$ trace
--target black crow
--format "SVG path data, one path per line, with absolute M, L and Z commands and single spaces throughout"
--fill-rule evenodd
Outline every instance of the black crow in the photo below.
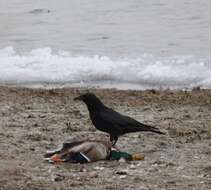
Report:
M 86 104 L 89 111 L 90 117 L 93 124 L 98 130 L 105 132 L 110 134 L 110 140 L 116 144 L 118 137 L 126 133 L 142 131 L 149 131 L 154 132 L 160 134 L 165 134 L 161 132 L 155 127 L 143 124 L 130 117 L 122 115 L 119 113 L 110 108 L 106 107 L 94 94 L 90 93 L 85 94 L 75 98 L 74 100 L 80 100 L 84 102 Z

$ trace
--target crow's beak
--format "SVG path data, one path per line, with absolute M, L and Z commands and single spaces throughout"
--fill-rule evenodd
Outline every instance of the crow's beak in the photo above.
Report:
M 83 97 L 81 96 L 76 97 L 74 98 L 75 102 L 77 100 L 83 100 Z

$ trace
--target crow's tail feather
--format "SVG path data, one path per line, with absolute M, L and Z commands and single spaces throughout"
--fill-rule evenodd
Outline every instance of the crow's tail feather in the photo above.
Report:
M 165 133 L 160 131 L 158 128 L 150 126 L 150 127 L 149 131 L 159 134 L 163 134 L 164 136 Z
M 146 125 L 141 123 L 139 126 L 133 128 L 133 131 L 130 132 L 134 132 L 138 131 L 136 132 L 141 131 L 148 131 L 153 132 L 159 134 L 164 134 L 166 133 L 162 132 L 157 128 L 153 126 Z

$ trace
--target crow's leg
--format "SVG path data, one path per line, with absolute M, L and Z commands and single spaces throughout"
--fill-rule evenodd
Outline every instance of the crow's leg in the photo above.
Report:
M 114 146 L 116 143 L 118 139 L 118 138 L 119 137 L 110 135 L 110 141 L 112 142 L 112 146 Z
M 114 139 L 112 145 L 112 146 L 116 146 L 115 145 L 118 139 Z

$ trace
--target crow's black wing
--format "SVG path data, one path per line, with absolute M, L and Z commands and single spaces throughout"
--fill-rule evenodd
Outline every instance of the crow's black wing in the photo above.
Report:
M 111 125 L 113 127 L 117 128 L 123 132 L 124 133 L 140 131 L 150 131 L 162 134 L 162 132 L 161 132 L 155 127 L 143 124 L 130 117 L 122 115 L 119 113 L 109 108 L 105 107 L 106 108 L 101 109 L 100 113 L 99 113 L 102 120 L 107 123 Z

